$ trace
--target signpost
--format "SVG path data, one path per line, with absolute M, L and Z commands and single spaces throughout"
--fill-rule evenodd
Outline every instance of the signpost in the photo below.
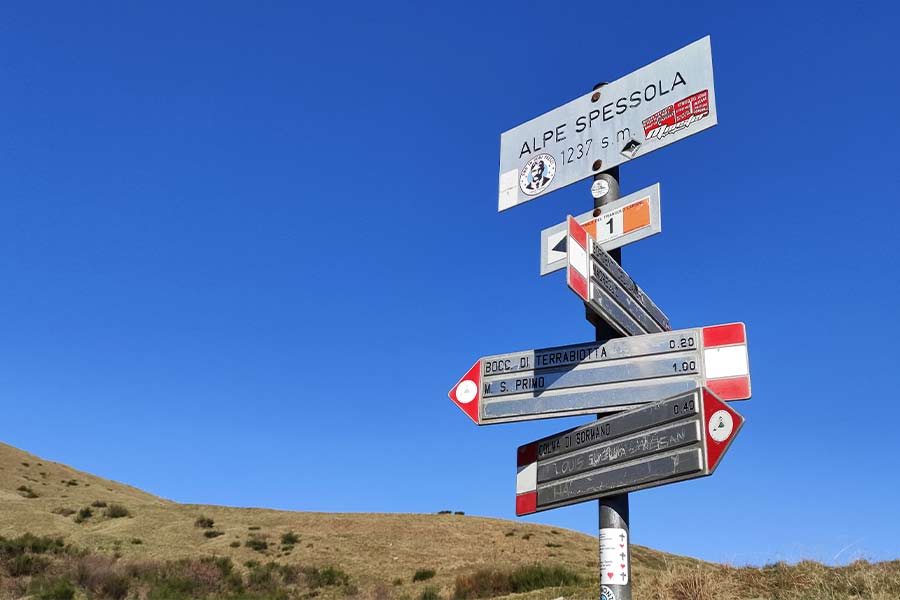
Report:
M 569 216 L 567 242 L 567 284 L 586 304 L 618 332 L 624 335 L 637 335 L 671 330 L 668 318 L 609 254 L 605 251 L 573 217 Z
M 751 390 L 745 326 L 742 322 L 722 325 L 621 338 L 604 341 L 488 356 L 479 359 L 449 392 L 450 399 L 478 425 L 546 418 L 619 411 L 654 402 L 700 387 L 707 387 L 725 401 L 749 399 Z
M 611 168 L 713 126 L 717 123 L 710 40 L 705 37 L 632 73 L 503 133 L 501 139 L 498 210 L 503 211 Z
M 601 419 L 519 447 L 517 455 L 516 514 L 523 515 L 571 504 L 709 475 L 713 472 L 744 422 L 742 417 L 707 388 L 696 388 L 659 402 Z
M 566 267 L 566 283 L 585 302 L 587 319 L 595 326 L 597 342 L 487 356 L 478 360 L 449 392 L 450 399 L 478 425 L 598 413 L 600 420 L 518 448 L 516 506 L 518 516 L 592 499 L 599 499 L 600 600 L 631 600 L 628 492 L 711 474 L 744 422 L 742 417 L 723 401 L 749 399 L 751 392 L 745 325 L 738 323 L 672 331 L 669 319 L 620 266 L 620 247 L 660 232 L 659 184 L 619 199 L 618 165 L 718 124 L 710 43 L 707 36 L 651 64 L 501 134 L 498 211 L 506 210 L 593 175 L 594 211 L 541 231 L 541 276 Z
M 594 211 L 589 211 L 574 218 L 606 252 L 651 236 L 661 232 L 660 201 L 659 183 L 601 206 L 599 216 L 594 216 Z M 540 272 L 542 276 L 566 267 L 567 235 L 567 221 L 541 231 L 541 257 Z

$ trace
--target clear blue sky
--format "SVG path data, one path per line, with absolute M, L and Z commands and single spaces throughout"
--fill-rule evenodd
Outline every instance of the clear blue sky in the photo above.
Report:
M 679 328 L 743 320 L 748 326 L 754 398 L 737 406 L 749 421 L 714 477 L 632 495 L 632 541 L 664 550 L 739 564 L 810 558 L 833 561 L 900 557 L 900 470 L 897 465 L 898 216 L 897 8 L 887 3 L 584 3 L 205 3 L 57 3 L 0 8 L 0 406 L 0 440 L 178 501 L 305 510 L 433 512 L 444 508 L 514 519 L 515 447 L 585 420 L 579 418 L 476 428 L 446 397 L 447 390 L 482 355 L 590 340 L 593 331 L 561 275 L 538 278 L 539 230 L 592 206 L 586 181 L 499 215 L 496 211 L 499 133 L 709 34 L 713 44 L 719 126 L 622 167 L 623 194 L 661 182 L 663 234 L 625 248 L 623 263 Z M 529 520 L 596 533 L 596 502 L 538 514 Z

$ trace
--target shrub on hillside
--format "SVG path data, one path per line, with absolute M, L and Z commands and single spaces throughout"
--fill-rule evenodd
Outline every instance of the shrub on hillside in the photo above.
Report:
M 43 554 L 52 553 L 57 554 L 65 552 L 68 548 L 61 538 L 46 536 L 36 536 L 30 533 L 26 533 L 16 538 L 6 538 L 0 535 L 0 559 L 11 558 L 29 552 L 35 554 Z
M 460 600 L 478 598 L 488 598 L 526 592 L 550 587 L 573 585 L 580 583 L 581 579 L 577 574 L 561 566 L 549 567 L 542 565 L 533 565 L 518 568 L 510 572 L 503 572 L 495 570 L 481 570 L 471 575 L 465 576 L 458 576 L 455 583 L 454 598 Z
M 420 568 L 414 574 L 412 578 L 412 582 L 423 581 L 430 579 L 434 577 L 436 573 L 434 569 Z
M 199 528 L 210 529 L 214 526 L 214 519 L 204 516 L 200 516 L 194 521 L 194 526 Z
M 81 523 L 92 517 L 93 513 L 92 509 L 88 507 L 83 507 L 85 508 L 80 509 L 73 520 L 77 523 Z
M 34 600 L 74 600 L 76 592 L 75 586 L 67 579 L 63 578 L 58 578 L 50 580 L 38 579 L 32 581 L 30 587 L 30 591 Z
M 91 503 L 92 508 L 93 507 L 98 508 L 103 508 L 107 507 L 107 503 L 104 501 L 100 500 L 96 500 Z
M 44 557 L 31 554 L 22 554 L 3 562 L 7 571 L 12 577 L 31 576 L 43 573 L 49 565 L 50 561 Z
M 130 513 L 127 508 L 122 505 L 118 504 L 110 504 L 104 512 L 105 516 L 112 519 L 117 518 L 122 518 L 130 516 Z
M 211 539 L 214 538 L 224 535 L 224 532 L 219 531 L 215 530 L 208 530 L 204 532 L 204 536 Z
M 419 600 L 440 600 L 440 596 L 438 590 L 434 587 L 428 587 L 420 594 Z
M 268 548 L 268 542 L 263 538 L 258 536 L 254 536 L 244 542 L 245 546 L 255 551 L 260 552 L 265 552 Z
M 26 485 L 22 485 L 17 488 L 17 490 L 22 497 L 30 499 L 37 498 L 38 494 L 33 491 L 33 489 Z
M 301 571 L 305 579 L 308 586 L 313 589 L 321 587 L 338 586 L 345 586 L 349 584 L 350 578 L 348 574 L 342 570 L 333 566 L 329 566 L 324 568 L 310 567 L 303 567 Z
M 300 540 L 300 537 L 292 531 L 282 534 L 281 539 L 282 545 L 289 546 L 297 544 Z

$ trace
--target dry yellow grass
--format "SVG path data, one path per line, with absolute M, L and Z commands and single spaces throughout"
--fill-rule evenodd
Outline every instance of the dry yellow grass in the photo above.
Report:
M 174 503 L 134 488 L 42 459 L 0 443 L 0 536 L 13 537 L 26 533 L 59 536 L 78 547 L 121 556 L 123 560 L 196 558 L 206 556 L 230 557 L 239 566 L 250 560 L 307 566 L 335 566 L 348 572 L 362 597 L 418 598 L 426 587 L 438 587 L 442 598 L 451 597 L 456 577 L 482 569 L 508 570 L 529 564 L 562 565 L 584 577 L 585 583 L 577 588 L 544 590 L 510 596 L 524 600 L 596 598 L 597 538 L 573 531 L 495 519 L 456 515 L 308 513 Z M 810 561 L 791 566 L 781 564 L 759 569 L 717 565 L 633 546 L 633 574 L 636 598 L 643 600 L 843 599 L 898 600 L 900 596 L 900 562 L 875 564 L 859 563 L 836 570 Z M 131 513 L 127 518 L 105 518 L 102 507 L 93 508 L 93 515 L 80 524 L 69 511 L 78 511 L 96 501 L 121 504 Z M 435 578 L 421 582 L 411 581 L 416 569 L 435 569 Z M 270 546 L 263 554 L 244 545 L 251 539 L 265 540 Z M 281 536 L 292 531 L 300 539 L 287 550 L 281 545 Z M 212 528 L 197 527 L 194 522 L 201 516 L 214 520 Z M 218 537 L 206 538 L 207 531 L 222 532 Z
M 362 591 L 387 583 L 392 592 L 403 591 L 416 596 L 427 586 L 437 586 L 447 596 L 457 576 L 483 568 L 507 569 L 539 562 L 564 565 L 592 580 L 597 572 L 598 547 L 595 537 L 568 530 L 473 516 L 425 514 L 308 513 L 249 508 L 181 504 L 162 499 L 142 491 L 45 460 L 0 443 L 0 535 L 11 537 L 26 533 L 61 536 L 68 542 L 91 550 L 121 554 L 123 558 L 172 559 L 214 555 L 231 557 L 237 564 L 255 560 L 319 566 L 336 565 L 349 573 Z M 132 516 L 113 520 L 102 516 L 103 508 L 93 508 L 94 516 L 79 524 L 72 515 L 58 514 L 60 508 L 75 512 L 97 500 L 125 505 Z M 636 567 L 639 573 L 644 564 L 691 563 L 695 561 L 635 546 Z M 224 533 L 209 540 L 195 522 L 201 515 L 215 520 L 212 530 Z M 281 552 L 281 534 L 294 531 L 300 538 L 288 555 Z M 271 549 L 264 555 L 243 545 L 250 538 L 266 539 Z M 418 568 L 433 568 L 437 574 L 429 581 L 412 583 L 411 578 Z M 39 496 L 29 499 L 16 489 L 25 484 Z

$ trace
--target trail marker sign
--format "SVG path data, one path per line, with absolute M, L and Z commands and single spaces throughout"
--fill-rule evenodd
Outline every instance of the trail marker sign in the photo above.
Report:
M 501 139 L 498 210 L 503 211 L 662 147 L 715 125 L 717 120 L 710 41 L 707 36 L 632 73 L 503 133 Z
M 656 403 L 614 415 L 519 447 L 517 453 L 516 514 L 523 515 L 575 503 L 710 475 L 714 470 L 744 423 L 744 418 L 707 388 L 697 388 Z
M 624 335 L 639 335 L 671 330 L 669 319 L 622 268 L 591 236 L 572 216 L 567 219 L 568 226 L 567 243 L 567 284 L 593 311 L 599 315 L 617 331 Z
M 613 339 L 605 341 L 487 356 L 478 360 L 449 392 L 450 399 L 478 425 L 587 414 L 616 412 L 655 402 L 700 387 L 707 387 L 724 401 L 750 399 L 751 385 L 747 349 L 746 329 L 742 322 L 722 325 Z
M 592 210 L 575 217 L 576 221 L 581 224 L 601 247 L 607 252 L 661 232 L 660 199 L 659 183 L 658 183 L 601 206 L 601 214 L 595 217 Z M 564 268 L 566 264 L 567 238 L 567 221 L 541 231 L 541 257 L 540 272 L 542 276 Z

